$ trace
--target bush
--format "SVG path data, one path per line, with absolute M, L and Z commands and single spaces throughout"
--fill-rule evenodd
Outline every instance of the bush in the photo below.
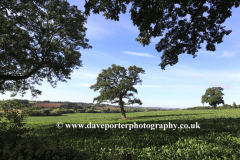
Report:
M 33 112 L 31 111 L 36 107 L 32 107 L 28 109 L 26 109 L 21 113 L 20 114 L 18 110 L 16 110 L 16 108 L 20 108 L 18 107 L 23 105 L 18 102 L 8 101 L 0 101 L 0 109 L 4 111 L 3 116 L 6 117 L 5 122 L 2 122 L 0 126 L 0 135 L 1 147 L 4 142 L 12 142 L 10 143 L 16 146 L 17 144 L 16 140 L 17 141 L 22 138 L 22 135 L 32 130 L 34 129 L 32 128 L 23 128 L 23 124 L 24 125 L 26 124 L 21 122 L 25 119 L 26 119 L 29 114 Z M 1 154 L 2 151 L 2 147 L 0 150 L 0 156 L 4 154 Z M 13 108 L 9 109 L 9 107 L 11 104 Z M 0 122 L 2 119 L 2 117 L 0 117 Z M 4 147 L 3 147 L 4 149 L 6 148 Z
M 45 114 L 38 110 L 34 110 L 30 115 L 31 116 L 45 116 Z
M 50 114 L 50 110 L 42 110 L 41 113 L 43 113 L 45 115 L 49 115 Z
M 76 112 L 73 110 L 61 108 L 60 111 L 63 113 L 61 114 L 74 113 Z
M 84 112 L 86 113 L 98 113 L 98 112 L 92 109 L 89 109 Z
M 116 109 L 113 109 L 109 112 L 112 113 L 120 113 L 120 110 Z
M 223 107 L 226 108 L 232 108 L 232 106 L 228 104 L 224 104 Z
M 58 109 L 55 109 L 51 111 L 50 114 L 52 116 L 62 116 L 62 112 Z
M 85 113 L 85 109 L 79 109 L 75 112 L 80 113 Z

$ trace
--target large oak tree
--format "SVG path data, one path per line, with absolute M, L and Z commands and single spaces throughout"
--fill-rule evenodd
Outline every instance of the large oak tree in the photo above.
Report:
M 112 68 L 109 67 L 107 70 L 102 69 L 102 73 L 99 74 L 97 78 L 97 83 L 91 86 L 90 89 L 94 89 L 94 92 L 98 90 L 100 90 L 100 96 L 94 98 L 92 102 L 97 101 L 97 105 L 98 105 L 103 102 L 107 102 L 108 101 L 112 103 L 118 103 L 120 107 L 122 116 L 122 119 L 126 119 L 125 111 L 124 110 L 123 105 L 127 105 L 137 103 L 141 105 L 142 105 L 142 103 L 140 99 L 131 99 L 131 96 L 133 96 L 133 93 L 128 93 L 126 92 L 131 91 L 137 93 L 138 93 L 136 89 L 132 86 L 138 83 L 140 83 L 141 85 L 142 79 L 141 81 L 138 74 L 141 73 L 145 74 L 145 70 L 141 68 L 136 67 L 135 65 L 128 68 L 128 75 L 125 68 L 120 66 L 116 66 L 115 64 L 112 64 Z M 127 98 L 128 99 L 128 103 L 123 102 L 123 98 Z
M 164 51 L 161 58 L 162 62 L 158 65 L 164 70 L 167 65 L 173 65 L 178 63 L 178 56 L 183 53 L 192 54 L 194 59 L 199 49 L 201 49 L 200 44 L 205 41 L 207 42 L 206 49 L 209 51 L 216 51 L 215 44 L 223 42 L 223 36 L 231 34 L 231 30 L 224 30 L 225 26 L 221 26 L 227 18 L 231 16 L 231 11 L 232 7 L 239 7 L 240 0 L 166 0 L 95 0 L 86 0 L 85 6 L 85 14 L 89 17 L 91 9 L 95 13 L 103 12 L 105 17 L 112 20 L 119 21 L 119 12 L 126 13 L 126 7 L 131 1 L 132 5 L 130 10 L 132 23 L 139 28 L 140 33 L 136 40 L 144 46 L 150 44 L 150 39 L 153 37 L 158 37 L 163 36 L 156 46 L 156 50 L 159 52 Z M 190 15 L 190 20 L 187 20 L 187 15 Z M 163 37 L 164 31 L 166 31 L 164 36 Z
M 82 67 L 81 54 L 78 50 L 81 48 L 93 48 L 87 44 L 88 39 L 84 38 L 86 29 L 83 25 L 86 21 L 86 19 L 81 11 L 77 9 L 77 6 L 70 6 L 67 1 L 57 0 L 52 1 L 44 0 L 1 0 L 0 3 L 0 93 L 4 94 L 7 91 L 12 91 L 12 96 L 15 96 L 18 92 L 22 92 L 22 97 L 26 93 L 25 90 L 31 89 L 32 96 L 35 97 L 41 94 L 41 91 L 34 88 L 33 84 L 41 85 L 40 81 L 45 77 L 50 82 L 52 87 L 56 88 L 56 82 L 59 81 L 66 82 L 66 79 L 72 79 L 69 77 L 74 68 Z
M 209 103 L 215 110 L 217 105 L 222 103 L 223 105 L 224 103 L 224 101 L 222 96 L 225 95 L 222 92 L 223 88 L 219 87 L 211 87 L 213 88 L 208 88 L 205 93 L 202 97 L 201 103 Z

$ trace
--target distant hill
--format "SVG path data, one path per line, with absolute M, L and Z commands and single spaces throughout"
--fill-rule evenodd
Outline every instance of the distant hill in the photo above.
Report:
M 63 104 L 59 103 L 34 103 L 36 104 L 31 104 L 31 106 L 39 106 L 39 107 L 43 106 L 44 108 L 48 108 L 56 106 L 54 107 L 59 107 Z
M 16 100 L 23 103 L 27 105 L 28 104 L 32 106 L 37 106 L 41 107 L 43 106 L 45 108 L 54 107 L 58 108 L 66 102 L 77 104 L 78 106 L 95 108 L 98 109 L 107 109 L 105 108 L 114 109 L 119 109 L 121 108 L 117 105 L 103 104 L 97 105 L 92 103 L 78 102 L 60 101 L 52 101 L 48 100 L 40 101 L 33 101 L 29 100 L 29 101 L 25 99 L 24 100 L 20 99 L 14 99 Z M 129 105 L 131 106 L 124 106 L 124 108 L 145 109 L 147 109 L 149 111 L 156 111 L 163 110 L 161 111 L 173 110 L 177 110 L 180 108 L 171 108 L 153 107 L 149 107 L 133 106 Z

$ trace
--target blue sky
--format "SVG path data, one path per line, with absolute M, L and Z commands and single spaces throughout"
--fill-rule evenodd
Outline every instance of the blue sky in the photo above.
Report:
M 155 45 L 159 42 L 160 38 L 152 38 L 149 46 L 143 47 L 139 42 L 135 41 L 139 33 L 137 26 L 133 26 L 129 11 L 131 7 L 129 3 L 126 14 L 120 14 L 120 21 L 106 20 L 102 13 L 98 14 L 91 13 L 85 25 L 88 29 L 85 37 L 89 39 L 89 43 L 94 48 L 84 50 L 80 49 L 82 62 L 83 66 L 73 72 L 70 79 L 67 83 L 63 82 L 59 82 L 54 90 L 45 78 L 41 86 L 37 85 L 34 86 L 42 91 L 42 95 L 39 95 L 37 99 L 32 99 L 33 100 L 67 101 L 74 102 L 80 102 L 93 103 L 93 98 L 100 95 L 99 91 L 95 91 L 89 87 L 97 82 L 96 79 L 98 75 L 103 69 L 107 69 L 113 64 L 119 65 L 126 68 L 135 65 L 144 69 L 146 74 L 139 74 L 140 79 L 142 79 L 142 85 L 139 84 L 133 87 L 137 88 L 138 94 L 134 94 L 135 97 L 141 99 L 143 107 L 184 108 L 198 106 L 203 106 L 200 98 L 204 95 L 207 88 L 216 87 L 220 87 L 224 88 L 223 93 L 226 94 L 222 97 L 226 104 L 240 104 L 240 67 L 239 63 L 240 35 L 240 27 L 239 23 L 240 15 L 240 9 L 232 8 L 232 16 L 226 20 L 223 26 L 233 31 L 229 36 L 225 36 L 222 43 L 216 45 L 216 51 L 212 52 L 205 49 L 206 43 L 201 44 L 202 49 L 197 54 L 196 58 L 186 53 L 179 56 L 179 62 L 173 66 L 166 66 L 166 70 L 162 70 L 158 65 L 161 61 L 162 52 L 158 53 L 155 49 Z M 84 11 L 84 1 L 75 1 L 71 0 L 69 5 L 76 5 L 80 10 Z M 20 99 L 26 99 L 31 100 L 30 89 L 23 98 L 19 95 L 13 98 Z M 5 95 L 1 95 L 1 99 L 12 99 L 7 91 Z M 137 103 L 132 106 L 139 106 Z M 123 100 L 127 103 L 127 98 Z M 205 102 L 204 106 L 209 106 Z

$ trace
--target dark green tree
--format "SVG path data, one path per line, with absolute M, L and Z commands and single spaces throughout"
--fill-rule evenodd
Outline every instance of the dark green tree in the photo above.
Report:
M 216 51 L 215 44 L 221 43 L 224 35 L 229 35 L 232 30 L 224 30 L 225 26 L 221 26 L 232 13 L 231 9 L 234 7 L 239 7 L 240 0 L 176 0 L 174 1 L 168 0 L 98 0 L 88 0 L 85 4 L 85 14 L 89 17 L 91 9 L 96 14 L 103 12 L 105 17 L 112 20 L 119 21 L 119 12 L 126 13 L 126 7 L 131 1 L 132 5 L 130 10 L 132 23 L 139 28 L 140 33 L 136 41 L 140 42 L 144 46 L 149 45 L 152 37 L 158 37 L 163 36 L 155 48 L 159 52 L 164 51 L 161 58 L 161 62 L 159 65 L 163 71 L 168 64 L 172 66 L 178 62 L 178 56 L 183 53 L 187 52 L 187 54 L 193 55 L 194 59 L 197 55 L 194 54 L 200 49 L 201 49 L 200 44 L 206 42 L 206 50 L 211 51 Z M 190 14 L 190 21 L 185 17 Z M 164 37 L 163 35 L 164 31 L 166 31 Z
M 129 97 L 134 95 L 132 94 L 134 93 L 127 93 L 128 91 L 132 91 L 136 93 L 138 93 L 136 89 L 132 86 L 138 83 L 140 83 L 141 85 L 142 80 L 140 80 L 138 73 L 145 73 L 145 71 L 141 68 L 136 67 L 135 65 L 128 68 L 129 74 L 128 72 L 128 76 L 126 72 L 127 70 L 123 67 L 112 64 L 112 68 L 109 67 L 107 70 L 102 69 L 102 73 L 99 74 L 97 78 L 97 83 L 91 86 L 90 89 L 94 89 L 94 91 L 100 90 L 100 96 L 94 98 L 92 102 L 97 101 L 97 104 L 101 104 L 100 103 L 109 101 L 111 104 L 116 103 L 118 103 L 120 107 L 122 116 L 122 119 L 125 119 L 126 117 L 123 105 L 126 104 L 123 100 L 123 98 L 127 98 L 129 100 L 128 101 L 127 105 L 137 103 L 141 105 L 142 105 L 142 103 L 140 99 L 138 99 L 134 98 L 133 100 Z M 118 100 L 115 99 L 117 98 Z
M 237 106 L 235 102 L 234 101 L 232 107 L 235 108 L 237 108 Z
M 30 1 L 24 0 L 1 0 L 0 3 L 0 93 L 4 94 L 6 90 L 13 92 L 11 96 L 15 96 L 20 92 L 22 96 L 26 93 L 25 91 L 30 89 L 33 97 L 41 94 L 41 90 L 34 89 L 33 84 L 41 85 L 40 81 L 45 77 L 54 89 L 57 81 L 67 82 L 66 79 L 71 79 L 70 75 L 74 68 L 82 67 L 81 60 L 80 61 L 81 54 L 78 50 L 82 47 L 84 49 L 92 47 L 87 44 L 88 40 L 84 38 L 86 29 L 83 25 L 86 21 L 86 19 L 81 11 L 77 9 L 77 6 L 70 6 L 67 1 L 59 0 L 50 1 L 46 0 L 34 0 Z
M 213 88 L 208 88 L 205 93 L 202 97 L 201 103 L 204 104 L 204 103 L 208 103 L 213 107 L 214 107 L 215 110 L 217 105 L 222 103 L 223 105 L 224 103 L 224 101 L 222 96 L 225 95 L 222 92 L 223 88 L 219 87 L 211 87 Z

